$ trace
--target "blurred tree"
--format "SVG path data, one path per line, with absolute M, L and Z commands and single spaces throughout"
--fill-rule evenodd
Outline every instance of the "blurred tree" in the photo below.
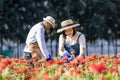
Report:
M 52 33 L 46 37 L 46 40 L 48 40 L 48 38 L 55 39 L 57 38 L 58 40 L 58 35 L 60 34 L 56 34 L 56 31 L 59 27 L 60 29 L 60 22 L 63 20 L 71 18 L 72 19 L 79 22 L 82 25 L 77 29 L 82 32 L 86 35 L 87 41 L 89 41 L 91 42 L 99 38 L 109 40 L 109 38 L 115 39 L 119 39 L 120 37 L 118 37 L 120 34 L 120 27 L 119 29 L 120 23 L 120 1 L 118 0 L 62 0 L 64 1 L 58 0 L 0 0 L 0 9 L 0 34 L 6 34 L 6 37 L 4 38 L 10 38 L 14 40 L 18 39 L 22 42 L 25 42 L 26 37 L 28 33 L 28 32 L 33 25 L 42 20 L 42 18 L 48 15 L 55 17 L 57 24 L 56 22 L 56 26 L 55 30 L 51 31 L 47 31 L 46 33 Z

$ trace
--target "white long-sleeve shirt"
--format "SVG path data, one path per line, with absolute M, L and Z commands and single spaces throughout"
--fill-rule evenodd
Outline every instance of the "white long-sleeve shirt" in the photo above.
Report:
M 47 49 L 45 41 L 45 35 L 44 37 L 45 33 L 45 30 L 43 25 L 41 24 L 43 23 L 38 23 L 32 27 L 28 34 L 26 41 L 26 43 L 28 46 L 32 43 L 36 42 L 36 40 L 42 53 L 45 58 L 48 58 L 49 54 L 50 54 Z
M 85 40 L 85 37 L 84 34 L 82 34 L 81 32 L 78 32 L 71 38 L 72 37 L 66 36 L 66 39 L 64 39 L 63 34 L 60 35 L 59 37 L 59 54 L 62 55 L 62 52 L 60 51 L 60 48 L 63 47 L 65 42 L 71 45 L 73 45 L 77 43 L 78 36 L 80 35 L 80 37 L 79 37 L 79 44 L 80 44 L 80 48 L 86 48 L 86 40 Z M 81 34 L 81 35 L 80 34 Z

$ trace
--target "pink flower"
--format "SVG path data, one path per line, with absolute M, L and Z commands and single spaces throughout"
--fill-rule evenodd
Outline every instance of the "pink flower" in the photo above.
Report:
M 0 58 L 3 58 L 5 56 L 1 55 L 0 54 Z
M 85 58 L 82 56 L 78 56 L 74 59 L 80 62 L 81 63 L 85 62 Z
M 5 69 L 6 65 L 6 63 L 2 62 L 0 62 L 0 71 L 4 69 Z
M 93 73 L 100 73 L 105 71 L 106 70 L 106 66 L 102 63 L 91 63 L 88 67 L 89 71 Z
M 118 67 L 116 65 L 115 67 L 111 67 L 109 70 L 111 73 L 116 72 L 118 72 Z

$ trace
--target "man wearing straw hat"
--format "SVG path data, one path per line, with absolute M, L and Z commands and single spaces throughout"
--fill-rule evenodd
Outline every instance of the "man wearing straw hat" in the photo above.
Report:
M 51 54 L 48 52 L 45 41 L 45 30 L 49 30 L 55 27 L 55 19 L 53 17 L 49 16 L 46 17 L 42 19 L 44 20 L 34 25 L 29 32 L 27 36 L 26 43 L 24 50 L 24 56 L 27 60 L 27 58 L 31 58 L 31 56 L 34 57 L 36 57 L 36 59 L 40 59 L 41 57 L 41 53 L 47 61 L 50 60 L 51 60 Z
M 81 25 L 79 23 L 75 23 L 73 20 L 69 19 L 68 20 L 62 21 L 61 24 L 61 28 L 57 30 L 57 33 L 62 33 L 59 37 L 59 54 L 61 57 L 62 58 L 66 56 L 72 59 L 73 59 L 78 56 L 83 56 L 85 51 L 86 46 L 85 37 L 81 32 L 76 31 L 75 27 L 79 27 Z

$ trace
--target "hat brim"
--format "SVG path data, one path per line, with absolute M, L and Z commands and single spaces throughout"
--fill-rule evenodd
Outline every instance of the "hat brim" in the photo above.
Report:
M 45 18 L 42 19 L 46 21 L 49 23 L 53 26 L 54 29 L 55 25 L 56 24 L 51 23 L 50 21 Z
M 62 28 L 57 30 L 57 33 L 63 32 L 64 30 L 76 27 L 80 26 L 80 24 L 76 23 L 78 24 L 76 24 L 69 26 Z

